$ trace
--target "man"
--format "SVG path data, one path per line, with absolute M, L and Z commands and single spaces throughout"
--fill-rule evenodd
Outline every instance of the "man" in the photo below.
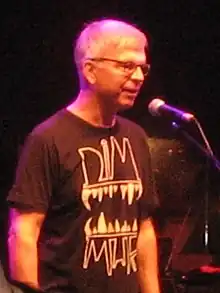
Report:
M 91 23 L 85 27 L 77 39 L 74 52 L 75 62 L 79 73 L 80 91 L 76 98 L 67 108 L 63 109 L 36 127 L 27 138 L 18 166 L 15 183 L 8 198 L 11 209 L 10 216 L 11 220 L 8 243 L 9 247 L 11 277 L 34 288 L 41 288 L 47 292 L 60 293 L 68 293 L 139 292 L 139 286 L 136 278 L 137 274 L 142 293 L 159 293 L 157 255 L 157 246 L 155 232 L 151 217 L 158 204 L 154 191 L 147 140 L 144 131 L 134 123 L 117 115 L 118 112 L 132 107 L 145 78 L 150 73 L 146 55 L 147 43 L 145 35 L 135 27 L 119 20 L 106 19 Z

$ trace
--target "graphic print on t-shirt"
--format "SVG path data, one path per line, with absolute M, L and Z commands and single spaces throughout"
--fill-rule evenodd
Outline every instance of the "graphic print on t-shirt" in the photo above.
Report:
M 84 180 L 82 195 L 82 201 L 86 209 L 92 212 L 94 207 L 100 207 L 98 214 L 95 216 L 91 212 L 91 216 L 87 221 L 84 228 L 86 245 L 85 246 L 83 268 L 86 269 L 93 263 L 104 262 L 107 276 L 111 276 L 114 270 L 119 266 L 123 267 L 127 275 L 137 270 L 136 261 L 136 253 L 137 223 L 136 214 L 132 212 L 136 202 L 141 197 L 143 189 L 142 183 L 140 179 L 137 165 L 131 144 L 128 138 L 124 137 L 118 142 L 115 137 L 111 136 L 109 140 L 103 139 L 100 141 L 101 151 L 92 147 L 83 147 L 78 150 L 82 160 L 82 169 Z

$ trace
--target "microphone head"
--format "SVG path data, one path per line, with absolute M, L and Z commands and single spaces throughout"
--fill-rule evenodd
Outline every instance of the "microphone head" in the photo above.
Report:
M 165 104 L 165 103 L 162 99 L 156 98 L 154 99 L 149 103 L 148 108 L 149 111 L 151 115 L 155 116 L 159 116 L 160 115 L 159 110 L 159 108 Z
M 170 118 L 177 118 L 184 121 L 189 122 L 195 119 L 194 115 L 186 112 L 174 107 L 167 104 L 163 100 L 159 98 L 155 98 L 149 103 L 148 108 L 149 111 L 151 115 L 156 116 L 166 115 L 167 116 Z

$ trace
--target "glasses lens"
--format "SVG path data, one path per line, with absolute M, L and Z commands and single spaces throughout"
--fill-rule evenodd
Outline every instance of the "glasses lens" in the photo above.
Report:
M 149 64 L 145 64 L 141 66 L 142 71 L 145 76 L 147 76 L 149 73 L 150 69 L 150 65 Z

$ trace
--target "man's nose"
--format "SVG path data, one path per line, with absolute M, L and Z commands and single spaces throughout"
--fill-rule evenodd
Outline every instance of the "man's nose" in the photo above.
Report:
M 145 77 L 143 72 L 140 66 L 137 66 L 137 67 L 134 71 L 131 77 L 133 79 L 140 81 L 144 81 Z

